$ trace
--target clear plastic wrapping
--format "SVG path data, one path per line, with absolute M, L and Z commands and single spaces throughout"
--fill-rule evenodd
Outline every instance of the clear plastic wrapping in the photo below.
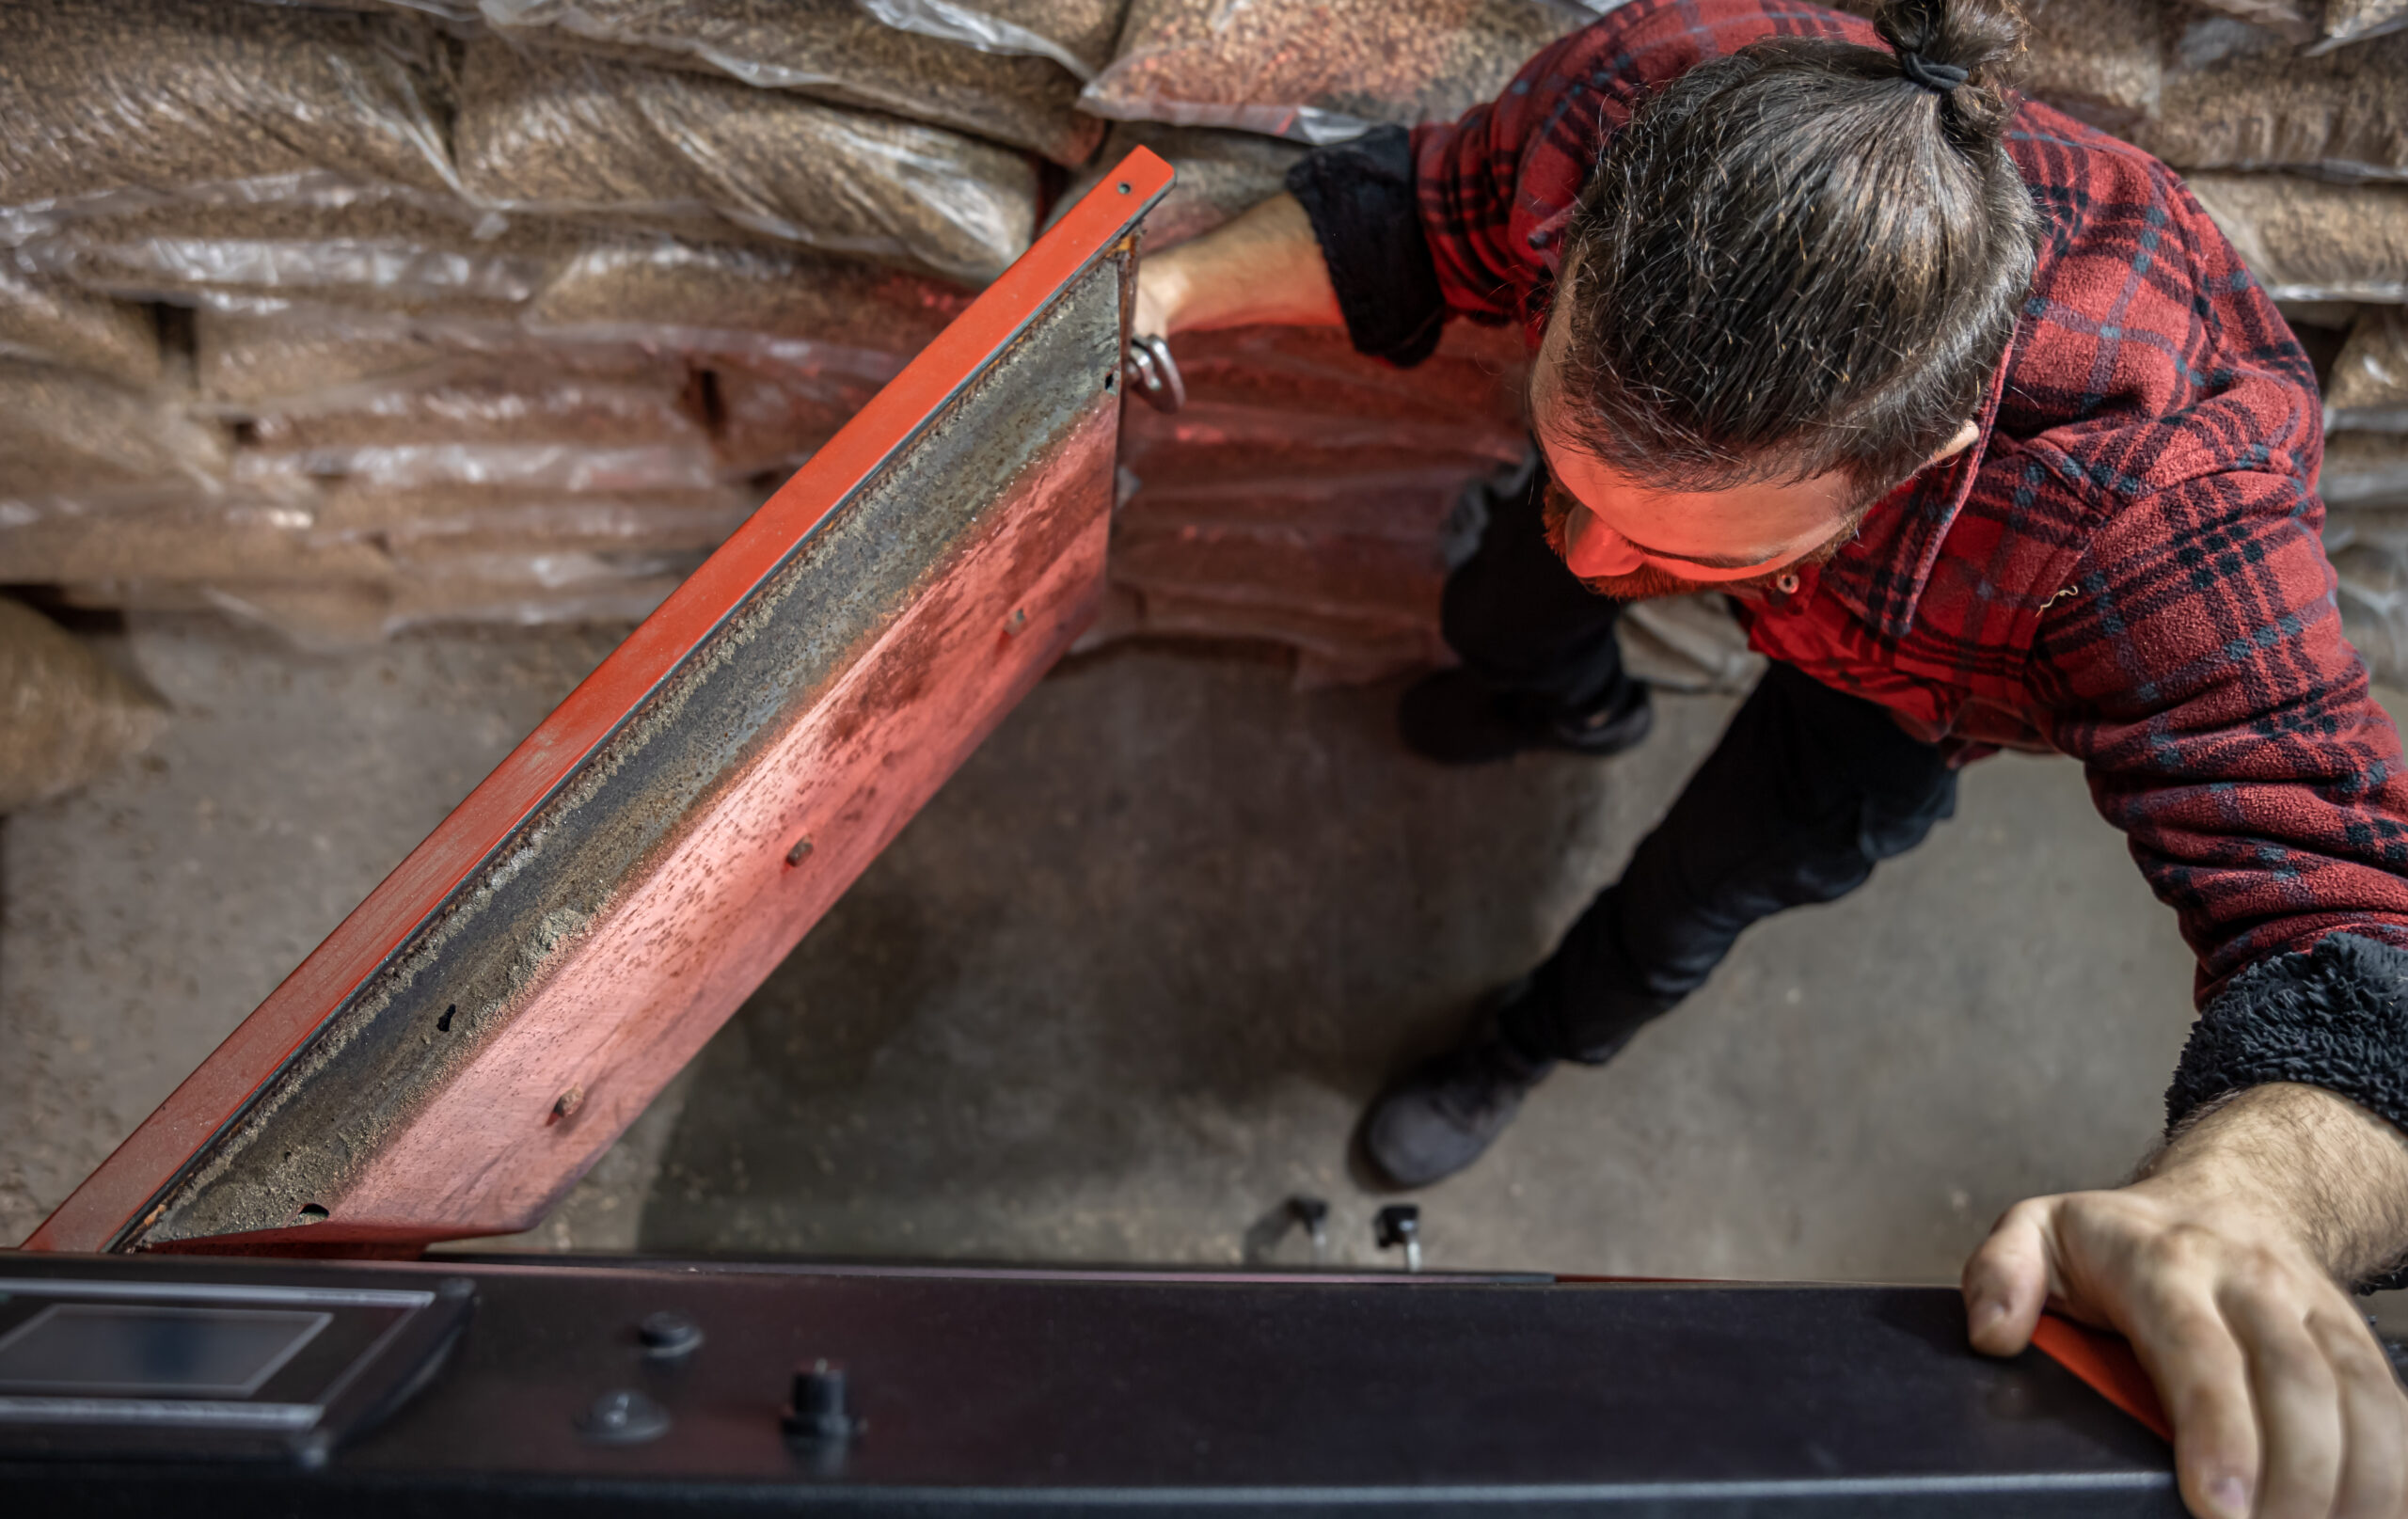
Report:
M 2319 55 L 2304 55 L 2272 37 L 2224 51 L 2167 76 L 2153 120 L 2132 134 L 2136 142 L 2178 169 L 2291 169 L 2334 179 L 2408 179 L 2408 33 Z
M 890 26 L 989 53 L 1049 57 L 1085 82 L 1109 62 L 1127 0 L 978 0 L 973 5 L 955 0 L 858 0 L 863 10 Z
M 454 142 L 464 183 L 477 200 L 509 210 L 598 218 L 622 227 L 661 222 L 773 237 L 829 251 L 907 264 L 977 283 L 991 278 L 1026 248 L 1033 234 L 1038 190 L 1036 167 L 1027 156 L 938 127 L 844 108 L 701 74 L 682 73 L 483 39 L 467 44 Z
M 50 365 L 0 361 L 0 500 L 59 492 L 176 480 L 204 486 L 223 476 L 229 442 L 223 430 L 188 417 L 170 401 L 89 372 Z
M 101 775 L 118 761 L 145 748 L 164 727 L 167 716 L 163 704 L 132 684 L 69 634 L 25 606 L 0 597 L 0 815 L 60 795 Z
M 1543 0 L 1431 0 L 1402 19 L 1395 6 L 1377 0 L 1132 0 L 1114 60 L 1080 96 L 1085 109 L 1107 118 L 1238 129 L 1319 144 L 1345 140 L 1374 125 L 1450 119 L 1497 95 L 1536 51 L 1591 19 L 1585 10 Z
M 191 0 L 12 0 L 0 14 L 0 206 L 67 213 L 132 197 L 181 198 L 202 186 L 235 194 L 247 184 L 268 198 L 314 175 L 444 193 L 457 188 L 437 108 L 450 61 L 442 38 L 416 17 L 341 14 L 259 5 L 200 4 Z
M 331 542 L 314 533 L 314 513 L 292 500 L 234 493 L 218 496 L 156 494 L 141 500 L 89 501 L 60 498 L 40 504 L 50 509 L 0 521 L 0 579 L 37 583 L 122 581 L 197 583 L 217 578 L 299 584 L 379 578 L 388 572 L 389 561 L 380 548 L 367 541 Z
M 141 307 L 87 293 L 55 279 L 29 274 L 5 255 L 0 255 L 0 360 L 35 360 L 90 371 L 131 385 L 150 385 L 160 378 L 162 356 L 153 314 Z
M 2408 433 L 2408 309 L 2394 307 L 2362 308 L 2343 347 L 2335 359 L 2324 391 L 2328 431 L 2363 430 Z
M 1101 125 L 1075 111 L 1079 79 L 1048 58 L 990 54 L 888 25 L 850 0 L 483 0 L 485 21 L 519 40 L 591 49 L 731 76 L 756 87 L 791 90 L 949 127 L 1033 150 L 1073 166 L 1089 158 L 1101 135 Z
M 959 287 L 906 272 L 818 257 L 796 250 L 728 245 L 697 245 L 666 238 L 598 240 L 560 268 L 528 307 L 523 320 L 531 332 L 580 341 L 634 342 L 697 354 L 722 355 L 804 371 L 829 370 L 883 382 L 967 307 L 971 294 Z
M 1150 149 L 1174 166 L 1178 175 L 1167 193 L 1148 214 L 1140 233 L 1147 251 L 1162 251 L 1212 230 L 1283 190 L 1286 170 L 1309 150 L 1299 144 L 1243 132 L 1126 121 L 1115 123 L 1093 165 L 1073 179 L 1058 205 L 1066 211 L 1136 147 Z
M 1520 458 L 1524 440 L 1476 421 L 1453 425 L 1370 416 L 1301 415 L 1271 409 L 1192 400 L 1181 411 L 1166 417 L 1132 415 L 1123 432 L 1122 459 L 1140 480 L 1150 484 L 1236 484 L 1258 480 L 1301 481 L 1344 479 L 1381 472 L 1459 467 L 1466 476 Z
M 321 537 L 371 538 L 389 546 L 429 543 L 544 545 L 588 549 L 613 546 L 657 549 L 685 549 L 716 546 L 758 506 L 759 494 L 730 487 L 621 493 L 602 493 L 452 486 L 415 490 L 386 490 L 344 484 L 324 493 L 311 513 L 314 532 Z
M 705 488 L 719 478 L 715 458 L 705 443 L 655 443 L 605 448 L 574 443 L 523 442 L 379 444 L 290 450 L 244 450 L 235 456 L 230 474 L 236 483 L 253 488 L 298 488 L 316 483 L 342 483 L 377 489 L 409 490 L 452 486 L 486 486 L 582 492 L 626 492 Z
M 2408 29 L 2408 0 L 2324 0 L 2321 24 L 2324 35 L 2314 51 L 2324 52 Z
M 246 443 L 262 450 L 339 452 L 344 449 L 411 444 L 568 443 L 607 450 L 646 444 L 697 444 L 705 438 L 703 419 L 683 366 L 657 365 L 649 378 L 603 379 L 463 365 L 439 375 L 402 385 L 369 382 L 299 397 L 251 412 L 243 425 Z
M 2186 177 L 2192 191 L 2236 248 L 2259 283 L 2277 300 L 2408 302 L 2408 187 L 2373 184 L 2337 184 L 2289 175 L 2210 172 Z
M 214 295 L 281 296 L 406 309 L 439 304 L 457 315 L 500 316 L 536 293 L 583 239 L 579 229 L 532 217 L 504 217 L 370 191 L 324 204 L 181 204 L 86 218 L 24 242 L 17 255 L 28 267 L 99 292 L 129 298 L 191 304 Z
M 2353 0 L 2193 0 L 2201 10 L 2253 24 L 2295 44 L 2312 40 L 2319 36 L 2321 13 Z
M 514 363 L 539 370 L 604 374 L 637 372 L 657 362 L 631 349 L 613 356 L 601 346 L 545 343 L 510 321 L 435 310 L 362 309 L 270 297 L 217 296 L 203 299 L 193 315 L 195 382 L 206 403 L 237 408 L 271 405 L 288 398 L 310 398 L 366 382 L 400 383 L 416 376 L 432 382 L 460 364 Z

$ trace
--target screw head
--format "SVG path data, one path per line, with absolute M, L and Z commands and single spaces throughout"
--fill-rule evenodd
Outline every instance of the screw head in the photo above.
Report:
M 552 1112 L 555 1118 L 563 1119 L 571 1116 L 581 1107 L 585 1097 L 581 1085 L 575 1085 L 560 1095 L 553 1105 Z
M 814 842 L 810 837 L 806 836 L 800 839 L 789 848 L 784 857 L 786 864 L 791 867 L 800 865 L 802 861 L 811 854 L 814 848 Z

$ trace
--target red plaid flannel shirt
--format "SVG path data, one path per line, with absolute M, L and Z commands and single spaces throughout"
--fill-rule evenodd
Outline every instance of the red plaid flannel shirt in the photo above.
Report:
M 1746 609 L 1752 643 L 1766 655 L 1889 707 L 1911 732 L 1978 753 L 1999 744 L 2055 750 L 2083 762 L 2098 809 L 2117 828 L 2199 957 L 2202 1005 L 2241 969 L 2344 929 L 2408 948 L 2408 790 L 2400 740 L 2339 625 L 2314 483 L 2321 459 L 2321 406 L 2310 364 L 2268 298 L 2172 169 L 2038 103 L 2022 103 L 2007 144 L 2047 222 L 2035 284 L 1970 452 L 1922 472 L 1874 508 L 1860 536 L 1787 596 L 1768 595 Z M 1450 314 L 1538 328 L 1551 293 L 1556 243 L 1603 143 L 1651 88 L 1703 60 L 1770 36 L 1807 36 L 1881 45 L 1867 22 L 1792 0 L 1637 0 L 1537 55 L 1497 102 L 1413 134 L 1418 205 Z

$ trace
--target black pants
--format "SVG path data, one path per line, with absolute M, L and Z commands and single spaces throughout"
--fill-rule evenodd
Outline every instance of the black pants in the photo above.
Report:
M 1907 851 L 1954 811 L 1956 777 L 1937 748 L 1910 738 L 1877 704 L 1825 687 L 1786 665 L 1772 666 L 1662 822 L 1640 844 L 1621 880 L 1597 896 L 1504 1015 L 1505 1035 L 1529 1054 L 1596 1062 L 1611 1057 L 1642 1023 L 1668 1011 L 1703 984 L 1748 925 L 1788 907 L 1837 899 L 1865 881 L 1877 862 Z M 1449 579 L 1443 604 L 1444 633 L 1465 665 L 1496 688 L 1587 712 L 1605 704 L 1627 681 L 1613 631 L 1622 605 L 1586 591 L 1545 543 L 1537 477 L 1496 496 L 1478 550 Z

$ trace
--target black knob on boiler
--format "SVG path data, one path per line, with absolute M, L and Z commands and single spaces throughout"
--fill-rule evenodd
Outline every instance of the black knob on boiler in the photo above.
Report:
M 813 1442 L 840 1442 L 849 1439 L 858 1426 L 848 1412 L 846 1372 L 842 1368 L 822 1359 L 794 1373 L 791 1402 L 784 1419 L 784 1428 L 791 1438 Z

